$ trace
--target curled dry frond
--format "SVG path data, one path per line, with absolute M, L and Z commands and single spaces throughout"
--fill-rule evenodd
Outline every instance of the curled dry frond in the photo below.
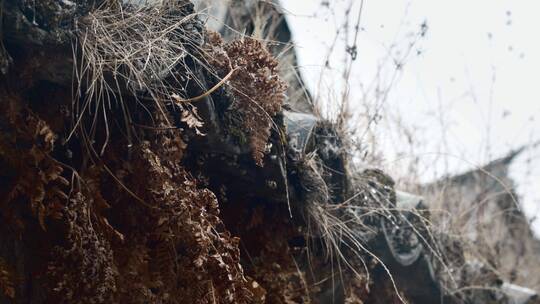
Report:
M 247 37 L 224 44 L 219 34 L 210 32 L 207 38 L 207 51 L 209 63 L 217 70 L 220 77 L 225 77 L 230 71 L 234 70 L 227 84 L 226 89 L 233 98 L 232 104 L 225 115 L 238 118 L 228 120 L 240 124 L 231 127 L 242 131 L 248 140 L 254 160 L 259 166 L 263 166 L 263 160 L 273 124 L 272 117 L 279 113 L 285 99 L 286 85 L 280 78 L 278 74 L 278 63 L 262 43 L 255 39 Z
M 67 200 L 67 196 L 64 191 L 69 182 L 61 175 L 63 169 L 51 156 L 57 136 L 49 127 L 47 123 L 27 108 L 17 113 L 8 117 L 0 116 L 15 132 L 6 132 L 0 136 L 0 155 L 19 173 L 4 199 L 8 203 L 21 202 L 28 202 L 31 210 L 43 229 L 46 229 L 45 221 L 46 217 L 61 218 L 61 209 Z
M 13 299 L 15 298 L 15 289 L 13 280 L 13 276 L 9 270 L 8 269 L 7 265 L 4 260 L 0 258 L 0 292 L 1 292 L 7 297 Z
M 66 247 L 56 247 L 53 261 L 47 266 L 54 286 L 52 286 L 53 294 L 61 303 L 110 303 L 116 289 L 116 273 L 114 265 L 113 252 L 108 240 L 99 227 L 94 218 L 92 206 L 95 202 L 78 191 L 64 209 L 64 218 L 67 225 Z
M 153 151 L 149 145 L 143 144 L 135 164 L 150 174 L 144 179 L 147 189 L 146 199 L 155 207 L 148 215 L 153 223 L 147 229 L 147 238 L 156 245 L 149 250 L 150 264 L 155 280 L 162 282 L 163 287 L 157 295 L 162 298 L 168 295 L 176 299 L 170 299 L 170 303 L 183 303 L 187 298 L 197 303 L 212 303 L 214 297 L 226 303 L 246 303 L 251 296 L 240 263 L 239 239 L 231 236 L 223 227 L 219 214 L 218 202 L 214 194 L 207 189 L 199 189 L 195 180 L 175 160 L 165 149 L 157 153 Z

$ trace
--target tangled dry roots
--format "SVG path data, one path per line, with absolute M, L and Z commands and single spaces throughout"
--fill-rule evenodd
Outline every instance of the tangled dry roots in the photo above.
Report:
M 232 68 L 234 72 L 227 84 L 226 89 L 233 98 L 233 103 L 225 114 L 232 125 L 230 129 L 242 130 L 242 134 L 248 141 L 251 149 L 253 158 L 259 166 L 263 166 L 263 161 L 273 122 L 272 118 L 280 111 L 285 99 L 286 85 L 280 78 L 278 74 L 278 63 L 262 43 L 255 39 L 246 37 L 224 44 L 218 33 L 208 32 L 206 43 L 206 52 L 210 65 L 214 67 L 220 77 L 224 77 Z

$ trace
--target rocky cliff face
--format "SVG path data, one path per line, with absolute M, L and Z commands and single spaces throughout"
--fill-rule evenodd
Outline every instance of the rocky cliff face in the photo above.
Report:
M 449 255 L 440 255 L 441 243 L 454 253 L 453 257 L 463 257 L 463 252 L 443 235 L 430 235 L 427 223 L 428 212 L 421 209 L 421 202 L 396 193 L 392 179 L 377 169 L 350 173 L 342 139 L 333 125 L 312 114 L 308 97 L 292 98 L 290 87 L 301 85 L 286 76 L 272 53 L 280 50 L 249 36 L 237 36 L 208 30 L 190 1 L 130 1 L 2 0 L 0 108 L 0 303 L 411 303 L 433 303 L 442 298 L 448 303 L 509 303 L 513 298 L 501 288 L 498 275 L 489 272 L 481 291 L 461 290 L 469 281 L 446 267 Z M 236 4 L 239 11 L 228 11 L 223 15 L 238 21 L 251 14 L 253 7 Z

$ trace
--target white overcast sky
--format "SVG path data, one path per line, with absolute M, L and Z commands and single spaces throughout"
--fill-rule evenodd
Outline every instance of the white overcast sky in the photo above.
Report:
M 540 29 L 540 0 L 509 1 L 485 0 L 464 0 L 444 1 L 422 0 L 403 1 L 387 0 L 366 0 L 364 4 L 357 43 L 359 55 L 354 63 L 350 81 L 351 104 L 357 112 L 363 111 L 360 89 L 374 79 L 379 70 L 382 84 L 387 82 L 395 67 L 391 61 L 383 61 L 387 53 L 392 58 L 399 58 L 409 46 L 412 32 L 416 32 L 425 20 L 429 28 L 427 35 L 417 43 L 384 104 L 384 114 L 414 130 L 418 146 L 408 154 L 400 149 L 402 141 L 394 127 L 380 128 L 380 144 L 388 154 L 385 161 L 387 169 L 392 171 L 400 161 L 418 156 L 421 164 L 425 169 L 419 179 L 426 182 L 447 172 L 454 173 L 470 169 L 502 156 L 515 148 L 540 140 Z M 326 71 L 327 77 L 320 83 L 319 78 L 330 45 L 336 34 L 336 30 L 344 21 L 343 13 L 349 0 L 281 0 L 296 43 L 300 68 L 310 90 L 329 100 L 338 95 L 336 87 L 340 87 L 339 73 Z M 524 151 L 513 166 L 511 174 L 518 183 L 518 193 L 521 197 L 524 211 L 531 219 L 540 214 L 540 147 Z M 330 65 L 339 69 L 346 43 L 338 39 Z M 355 0 L 351 12 L 352 23 L 356 21 L 361 1 Z M 540 236 L 540 220 L 532 222 L 534 229 Z M 441 161 L 441 152 L 445 153 L 445 161 Z M 323 6 L 328 1 L 330 8 Z

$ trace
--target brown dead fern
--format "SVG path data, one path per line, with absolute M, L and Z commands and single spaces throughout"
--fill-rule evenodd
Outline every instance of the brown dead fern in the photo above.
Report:
M 212 58 L 208 58 L 210 65 L 215 67 L 220 77 L 224 77 L 229 71 L 234 70 L 227 84 L 226 89 L 232 97 L 232 103 L 225 114 L 231 124 L 230 128 L 244 136 L 250 147 L 253 158 L 259 167 L 263 165 L 263 161 L 273 122 L 272 117 L 279 113 L 285 99 L 286 85 L 280 78 L 278 74 L 278 63 L 262 43 L 255 39 L 247 37 L 224 44 L 222 38 L 216 33 L 209 32 L 207 36 L 207 54 Z
M 99 224 L 95 221 L 91 209 L 93 200 L 78 192 L 74 196 L 64 210 L 64 218 L 68 228 L 66 239 L 67 246 L 54 248 L 54 258 L 48 266 L 49 275 L 54 286 L 52 286 L 52 298 L 61 303 L 110 303 L 116 290 L 116 273 L 113 258 L 113 252 L 105 233 L 99 230 Z
M 211 294 L 225 303 L 245 303 L 250 296 L 240 263 L 239 240 L 231 236 L 224 228 L 219 216 L 219 210 L 216 196 L 208 189 L 198 189 L 196 181 L 174 160 L 168 152 L 156 154 L 149 145 L 142 145 L 137 168 L 144 168 L 149 174 L 145 180 L 147 185 L 147 200 L 157 207 L 150 213 L 153 223 L 148 232 L 148 238 L 153 245 L 150 251 L 150 266 L 153 270 L 154 277 L 164 283 L 159 296 L 163 298 L 167 293 L 177 300 L 170 299 L 170 303 L 185 303 L 185 299 L 200 299 L 200 303 L 212 303 Z
M 4 117 L 14 133 L 4 133 L 0 138 L 0 154 L 18 173 L 14 180 L 13 185 L 4 199 L 7 203 L 20 202 L 28 203 L 32 212 L 43 229 L 46 229 L 45 221 L 46 217 L 60 218 L 62 207 L 68 199 L 64 191 L 69 182 L 61 175 L 63 169 L 51 156 L 57 137 L 47 124 L 29 109 L 24 109 L 19 112 Z
M 7 297 L 13 299 L 15 298 L 15 289 L 13 279 L 13 277 L 11 273 L 8 269 L 8 267 L 4 260 L 0 258 L 0 292 L 1 292 Z

